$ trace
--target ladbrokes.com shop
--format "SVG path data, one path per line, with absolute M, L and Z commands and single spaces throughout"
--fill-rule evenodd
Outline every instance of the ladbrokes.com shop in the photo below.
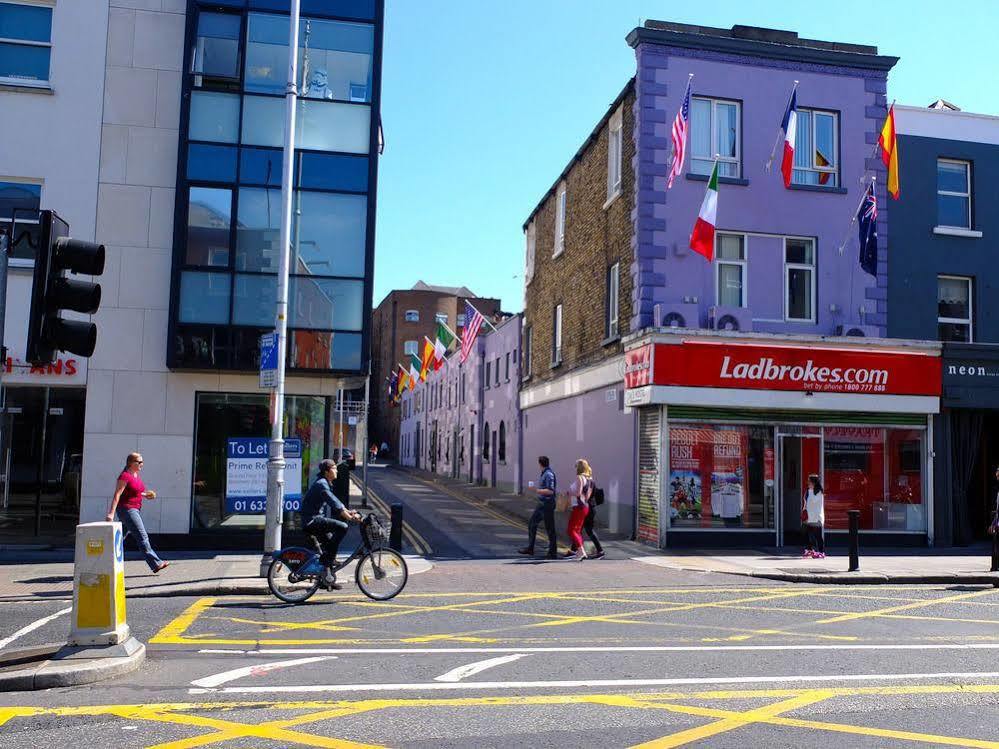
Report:
M 639 410 L 639 432 L 646 455 L 658 453 L 659 459 L 642 463 L 645 492 L 638 505 L 638 537 L 650 543 L 670 545 L 795 545 L 802 540 L 801 506 L 810 475 L 819 476 L 825 494 L 825 528 L 833 542 L 847 530 L 847 510 L 859 509 L 861 530 L 872 540 L 893 544 L 923 544 L 932 539 L 932 487 L 929 482 L 932 415 L 938 412 L 941 374 L 939 345 L 921 342 L 882 342 L 784 336 L 697 334 L 688 332 L 651 334 L 630 343 L 625 356 L 625 404 Z

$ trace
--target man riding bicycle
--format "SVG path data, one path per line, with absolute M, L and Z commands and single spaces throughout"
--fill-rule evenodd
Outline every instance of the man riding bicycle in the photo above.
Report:
M 360 523 L 363 519 L 360 513 L 348 509 L 333 493 L 331 484 L 337 477 L 336 461 L 325 459 L 320 462 L 318 476 L 309 489 L 302 501 L 301 510 L 305 533 L 317 540 L 321 550 L 321 558 L 328 569 L 324 585 L 335 590 L 342 589 L 329 569 L 335 565 L 337 551 L 342 540 L 348 531 L 350 522 Z M 323 512 L 325 506 L 330 508 L 331 516 L 327 517 Z

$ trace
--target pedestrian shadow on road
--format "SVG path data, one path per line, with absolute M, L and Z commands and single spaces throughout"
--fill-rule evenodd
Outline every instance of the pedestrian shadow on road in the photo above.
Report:
M 18 584 L 48 584 L 69 583 L 73 582 L 73 575 L 67 576 L 51 576 L 32 578 L 20 579 L 13 582 Z

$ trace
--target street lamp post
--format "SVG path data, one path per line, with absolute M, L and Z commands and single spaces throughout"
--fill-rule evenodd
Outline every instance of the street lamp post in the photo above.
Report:
M 289 26 L 288 75 L 286 89 L 286 106 L 281 191 L 281 215 L 279 261 L 275 318 L 275 331 L 277 338 L 277 368 L 275 388 L 272 392 L 273 406 L 271 410 L 272 428 L 268 454 L 264 551 L 260 568 L 260 576 L 266 576 L 274 550 L 280 549 L 282 536 L 284 474 L 285 465 L 283 431 L 285 378 L 287 343 L 287 319 L 293 192 L 293 170 L 297 98 L 298 62 L 297 58 L 300 10 L 300 0 L 291 0 Z

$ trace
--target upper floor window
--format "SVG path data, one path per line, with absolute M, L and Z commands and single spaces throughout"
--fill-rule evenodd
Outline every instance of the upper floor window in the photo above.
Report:
M 566 217 L 566 186 L 563 184 L 559 186 L 556 197 L 555 231 L 553 257 L 560 255 L 564 250 L 565 225 Z
M 838 115 L 833 112 L 798 108 L 792 182 L 796 184 L 830 187 L 837 187 L 839 162 L 838 143 Z
M 606 304 L 605 335 L 607 339 L 619 336 L 619 299 L 620 267 L 619 263 L 615 263 L 607 269 L 606 288 Z
M 508 351 L 505 356 L 505 381 L 509 383 L 510 377 L 510 371 L 511 355 Z
M 240 48 L 240 33 L 241 19 L 239 15 L 203 12 L 198 15 L 197 35 L 191 62 L 191 71 L 194 75 L 193 83 L 197 87 L 209 86 L 238 89 L 241 65 Z
M 973 342 L 972 278 L 955 276 L 938 276 L 938 336 L 941 341 Z
M 938 158 L 937 163 L 937 226 L 971 229 L 971 201 L 970 162 Z
M 495 361 L 495 371 L 494 375 L 495 379 L 495 385 L 499 387 L 500 381 L 500 364 L 501 360 L 498 356 Z
M 745 236 L 740 234 L 724 234 L 718 233 L 716 241 L 717 246 L 716 251 L 717 259 L 716 268 L 717 288 L 716 299 L 719 306 L 746 307 L 746 245 Z
M 719 175 L 737 178 L 741 176 L 741 107 L 738 102 L 725 100 L 697 97 L 692 97 L 691 102 L 691 118 L 690 141 L 691 152 L 690 167 L 692 173 L 710 175 L 716 155 L 719 162 Z
M 562 328 L 563 308 L 561 303 L 554 307 L 553 315 L 552 356 L 551 360 L 553 366 L 562 363 Z
M 464 328 L 466 323 L 466 316 L 464 313 L 456 314 L 456 328 L 460 329 Z
M 39 219 L 38 212 L 40 208 L 41 184 L 28 182 L 0 181 L 0 225 L 3 231 L 9 230 L 11 220 L 17 210 L 17 222 L 14 231 L 12 258 L 33 262 L 36 253 L 31 244 L 37 245 L 39 238 Z
M 533 330 L 532 326 L 525 326 L 524 330 L 523 345 L 523 376 L 525 379 L 531 377 Z
M 49 80 L 51 49 L 52 8 L 40 5 L 9 2 L 0 2 L 0 82 L 31 86 L 46 86 Z
M 407 340 L 404 344 L 404 354 L 408 356 L 417 354 L 418 342 L 415 340 Z
M 489 390 L 490 386 L 490 382 L 491 362 L 486 360 L 485 365 L 484 374 L 484 388 Z
M 614 197 L 621 191 L 622 175 L 623 129 L 623 115 L 621 107 L 610 117 L 608 135 L 608 164 L 607 197 L 608 201 Z
M 784 241 L 785 257 L 785 320 L 815 322 L 815 260 L 814 241 L 810 239 L 785 237 Z
M 448 317 L 447 313 L 435 313 L 435 322 L 447 325 Z
M 535 262 L 536 242 L 536 232 L 533 220 L 529 225 L 525 234 L 525 284 L 530 284 L 533 278 Z
M 406 310 L 405 313 L 404 318 L 406 322 L 419 322 L 420 318 L 420 314 L 418 310 Z

